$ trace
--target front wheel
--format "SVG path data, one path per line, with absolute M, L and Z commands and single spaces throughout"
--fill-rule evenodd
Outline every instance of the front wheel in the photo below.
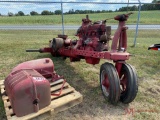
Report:
M 100 72 L 100 84 L 103 95 L 106 100 L 113 104 L 115 104 L 119 101 L 120 93 L 120 84 L 119 80 L 120 81 L 116 70 L 114 66 L 110 63 L 105 63 L 101 65 Z
M 130 64 L 123 64 L 122 67 L 120 74 L 120 84 L 121 92 L 120 101 L 126 104 L 132 102 L 135 98 L 137 94 L 138 90 L 137 76 L 136 71 Z

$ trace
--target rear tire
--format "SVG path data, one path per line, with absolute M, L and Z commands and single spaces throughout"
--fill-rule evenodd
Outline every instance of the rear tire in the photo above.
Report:
M 120 75 L 120 84 L 121 92 L 120 101 L 126 104 L 127 104 L 133 101 L 135 98 L 137 94 L 138 90 L 137 75 L 136 70 L 129 64 L 123 64 L 122 67 Z
M 110 63 L 105 63 L 101 65 L 100 72 L 100 84 L 102 92 L 103 95 L 105 99 L 109 102 L 113 104 L 115 104 L 119 101 L 120 93 L 120 81 L 116 70 L 114 66 Z

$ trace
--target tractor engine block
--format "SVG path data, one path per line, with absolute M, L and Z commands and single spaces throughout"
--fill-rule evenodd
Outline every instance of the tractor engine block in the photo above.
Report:
M 82 19 L 82 26 L 77 30 L 76 37 L 77 35 L 82 42 L 83 47 L 84 46 L 90 47 L 93 49 L 91 50 L 98 51 L 107 51 L 109 46 L 108 45 L 110 39 L 111 33 L 111 26 L 106 26 L 106 21 L 99 21 L 92 23 L 91 20 L 90 21 L 87 15 L 86 19 Z

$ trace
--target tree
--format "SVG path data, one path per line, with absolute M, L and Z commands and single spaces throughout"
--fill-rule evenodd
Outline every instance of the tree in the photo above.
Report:
M 33 15 L 39 15 L 37 12 L 34 11 L 30 12 L 31 17 Z
M 19 11 L 18 14 L 20 16 L 24 16 L 25 14 L 21 11 Z
M 160 0 L 153 0 L 152 3 L 159 3 L 160 1 Z
M 11 12 L 8 12 L 8 16 L 10 16 L 10 17 L 15 15 Z
M 58 15 L 62 14 L 62 11 L 60 10 L 55 10 L 55 14 Z
M 41 12 L 41 15 L 53 15 L 55 13 L 47 10 L 45 10 Z
M 137 11 L 138 9 L 139 8 L 135 5 L 131 7 L 130 6 L 130 11 Z

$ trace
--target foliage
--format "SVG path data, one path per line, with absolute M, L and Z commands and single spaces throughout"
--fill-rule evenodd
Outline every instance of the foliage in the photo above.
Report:
M 143 4 L 141 7 L 142 12 L 143 11 L 154 10 L 160 10 L 160 4 L 156 4 L 156 3 L 160 3 L 160 1 L 154 0 L 151 2 L 155 4 Z M 133 5 L 135 6 L 133 6 L 118 8 L 120 9 L 115 11 L 137 11 L 139 8 L 139 6 Z
M 55 10 L 55 14 L 58 15 L 62 14 L 62 11 L 60 10 Z
M 158 4 L 153 4 L 155 5 L 149 4 L 145 4 L 143 5 L 142 5 L 141 9 L 142 11 L 149 10 L 160 10 L 160 5 Z
M 63 13 L 66 14 L 84 14 L 97 13 L 101 13 L 112 12 L 112 10 L 76 10 L 73 9 L 69 10 L 70 11 Z
M 20 11 L 16 14 L 14 15 L 18 16 L 25 16 L 25 14 L 21 11 Z
M 32 11 L 30 13 L 31 16 L 38 15 L 40 14 L 36 13 L 38 12 Z
M 135 5 L 133 6 L 129 7 L 131 6 L 127 7 L 126 7 L 118 8 L 120 9 L 116 11 L 137 11 L 138 9 L 139 8 Z
M 21 11 L 20 11 L 17 13 L 21 16 L 22 16 L 26 15 Z
M 8 12 L 8 16 L 10 17 L 15 15 L 11 12 Z
M 49 10 L 45 10 L 41 12 L 41 15 L 54 15 L 54 12 L 48 11 Z

